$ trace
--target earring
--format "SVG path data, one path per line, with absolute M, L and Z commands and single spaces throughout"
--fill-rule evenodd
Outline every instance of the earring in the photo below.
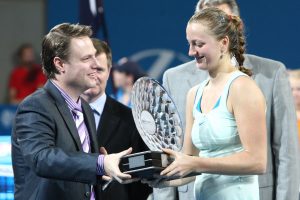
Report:
M 223 50 L 221 50 L 220 60 L 221 59 L 222 59 L 224 54 Z
M 238 63 L 236 58 L 234 54 L 231 54 L 231 64 L 236 67 Z

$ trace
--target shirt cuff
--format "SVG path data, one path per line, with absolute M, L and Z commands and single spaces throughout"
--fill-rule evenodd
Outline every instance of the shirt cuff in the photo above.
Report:
M 97 162 L 97 166 L 96 171 L 97 175 L 101 175 L 99 176 L 105 175 L 104 164 L 104 155 L 99 155 L 98 158 Z

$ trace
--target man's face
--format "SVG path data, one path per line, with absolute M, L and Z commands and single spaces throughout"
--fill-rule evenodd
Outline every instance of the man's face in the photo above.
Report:
M 294 102 L 296 105 L 296 107 L 299 107 L 300 105 L 300 79 L 292 78 L 290 78 L 290 82 L 292 91 L 293 99 L 294 97 Z
M 104 53 L 101 54 L 97 56 L 96 57 L 97 61 L 98 64 L 96 76 L 96 86 L 85 91 L 83 94 L 90 97 L 92 99 L 96 97 L 98 98 L 100 96 L 105 92 L 106 87 L 110 72 L 110 68 L 108 67 L 108 63 L 106 54 Z
M 63 62 L 64 74 L 64 81 L 66 86 L 74 89 L 78 91 L 82 92 L 92 87 L 95 87 L 97 82 L 97 69 L 98 65 L 95 56 L 96 51 L 90 38 L 86 36 L 84 37 L 76 38 L 72 38 L 70 44 L 69 52 L 69 56 L 68 60 Z

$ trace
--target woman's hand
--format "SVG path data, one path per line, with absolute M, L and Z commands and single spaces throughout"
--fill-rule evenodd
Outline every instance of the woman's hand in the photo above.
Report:
M 169 166 L 160 173 L 160 175 L 165 176 L 172 176 L 177 175 L 175 176 L 183 177 L 191 173 L 196 171 L 196 166 L 197 164 L 194 156 L 189 156 L 180 152 L 178 152 L 168 149 L 163 149 L 164 152 L 175 159 Z

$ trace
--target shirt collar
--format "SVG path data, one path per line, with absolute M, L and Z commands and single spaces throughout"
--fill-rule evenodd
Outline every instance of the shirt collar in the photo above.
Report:
M 92 109 L 96 110 L 100 115 L 102 115 L 104 108 L 104 107 L 107 97 L 105 93 L 102 95 L 97 99 L 93 102 L 88 105 L 90 105 Z
M 53 85 L 57 88 L 66 102 L 70 111 L 73 111 L 74 109 L 82 112 L 81 103 L 81 101 L 80 97 L 76 103 L 64 90 L 52 81 L 50 80 Z

